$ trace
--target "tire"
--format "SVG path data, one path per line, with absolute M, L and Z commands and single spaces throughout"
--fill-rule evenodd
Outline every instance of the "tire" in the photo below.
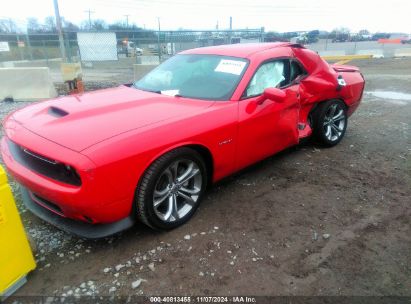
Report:
M 329 100 L 319 105 L 319 106 L 314 113 L 313 118 L 313 132 L 316 140 L 324 146 L 327 147 L 331 147 L 337 145 L 341 141 L 345 134 L 347 126 L 347 107 L 342 101 L 338 100 Z
M 199 153 L 192 149 L 183 147 L 185 148 L 179 148 L 163 155 L 153 162 L 145 172 L 137 188 L 135 199 L 137 218 L 142 222 L 152 228 L 158 230 L 169 230 L 177 227 L 188 221 L 194 214 L 199 205 L 207 185 L 207 175 L 205 163 L 203 159 Z

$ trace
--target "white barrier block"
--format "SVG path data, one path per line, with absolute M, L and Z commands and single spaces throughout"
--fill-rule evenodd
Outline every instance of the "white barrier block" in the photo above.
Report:
M 1 62 L 0 64 L 0 68 L 3 67 L 4 67 L 8 68 L 13 67 L 15 66 L 13 61 L 4 61 L 6 62 Z
M 7 97 L 11 97 L 15 100 L 20 101 L 27 101 L 43 99 L 55 97 L 58 96 L 50 76 L 50 70 L 46 67 L 20 67 L 16 68 L 0 68 L 0 101 Z
M 358 55 L 372 55 L 374 59 L 375 58 L 384 58 L 384 50 L 380 49 L 371 49 L 367 50 L 357 50 L 356 53 Z
M 400 49 L 396 49 L 394 55 L 396 57 L 411 57 L 411 48 L 404 48 Z

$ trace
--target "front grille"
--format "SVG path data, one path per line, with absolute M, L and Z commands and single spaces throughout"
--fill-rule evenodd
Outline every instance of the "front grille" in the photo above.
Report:
M 70 167 L 66 165 L 39 154 L 27 149 L 20 146 L 10 140 L 8 140 L 9 149 L 14 158 L 17 162 L 33 171 L 50 178 L 64 183 L 76 186 L 81 186 L 81 180 L 79 176 L 75 170 Z

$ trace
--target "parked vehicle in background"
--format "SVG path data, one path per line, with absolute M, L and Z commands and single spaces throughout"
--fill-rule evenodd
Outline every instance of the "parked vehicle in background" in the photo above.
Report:
M 140 56 L 143 55 L 143 49 L 136 47 L 135 50 L 136 55 Z
M 381 39 L 389 39 L 391 35 L 390 33 L 376 33 L 374 34 L 373 34 L 371 39 L 374 41 L 377 41 Z
M 135 43 L 134 42 L 125 40 L 126 41 L 122 41 L 120 45 L 118 47 L 118 54 L 125 54 L 127 58 L 128 57 L 132 57 L 139 56 L 143 55 L 143 49 L 136 47 Z
M 332 39 L 332 43 L 345 42 L 349 41 L 350 37 L 350 34 L 349 33 L 341 32 L 340 33 L 336 33 L 334 38 Z
M 297 37 L 296 42 L 302 44 L 312 44 L 318 42 L 319 31 L 318 30 L 314 30 L 306 33 L 304 33 Z
M 350 35 L 349 41 L 355 42 L 366 41 L 370 41 L 372 37 L 370 34 L 365 34 L 355 33 Z
M 130 227 L 138 220 L 155 229 L 170 230 L 188 221 L 196 211 L 208 185 L 312 136 L 325 147 L 336 146 L 343 138 L 347 128 L 348 118 L 359 106 L 364 87 L 364 79 L 358 68 L 344 65 L 329 65 L 316 53 L 298 44 L 286 43 L 250 43 L 199 48 L 185 51 L 168 59 L 136 83 L 82 94 L 62 97 L 34 104 L 10 114 L 4 121 L 4 136 L 1 141 L 1 154 L 10 174 L 21 184 L 22 198 L 28 209 L 42 219 L 62 229 L 83 237 L 94 238 L 104 237 Z
M 411 44 L 411 35 L 409 35 L 409 36 L 402 39 L 401 38 L 401 43 L 404 44 Z

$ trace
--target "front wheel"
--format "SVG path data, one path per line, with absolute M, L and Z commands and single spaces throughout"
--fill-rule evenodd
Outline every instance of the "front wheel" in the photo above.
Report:
M 202 158 L 196 151 L 189 148 L 179 148 L 168 153 L 162 156 L 153 163 L 146 171 L 138 187 L 136 194 L 136 208 L 138 218 L 147 225 L 155 229 L 164 230 L 169 230 L 181 225 L 186 222 L 191 218 L 198 207 L 207 183 L 206 167 Z
M 347 126 L 347 113 L 345 104 L 339 100 L 329 100 L 320 105 L 318 109 L 315 111 L 313 119 L 314 127 L 314 134 L 317 140 L 325 146 L 332 147 L 339 143 L 345 134 Z

